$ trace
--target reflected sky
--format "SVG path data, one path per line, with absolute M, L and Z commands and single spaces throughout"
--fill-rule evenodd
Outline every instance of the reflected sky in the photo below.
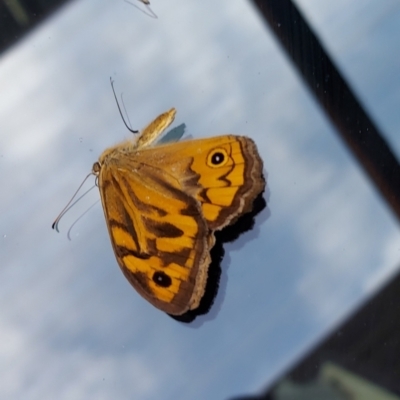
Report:
M 126 2 L 76 1 L 68 4 L 0 58 L 0 183 L 2 190 L 0 325 L 0 398 L 54 399 L 52 398 L 223 399 L 259 390 L 281 373 L 396 272 L 400 250 L 399 231 L 395 219 L 352 158 L 250 4 L 238 0 L 189 2 L 174 0 L 151 4 L 159 19 L 149 18 Z M 268 206 L 256 219 L 255 229 L 225 246 L 220 289 L 211 312 L 189 325 L 176 322 L 144 301 L 131 287 L 119 270 L 111 248 L 100 203 L 94 206 L 71 230 L 71 242 L 66 238 L 69 227 L 100 197 L 94 189 L 60 221 L 60 235 L 51 230 L 51 224 L 104 149 L 130 137 L 119 116 L 109 82 L 110 75 L 123 97 L 133 128 L 141 128 L 160 113 L 174 106 L 178 110 L 174 126 L 185 124 L 185 134 L 195 138 L 227 133 L 248 135 L 256 141 L 265 164 Z M 360 2 L 327 1 L 322 8 L 317 0 L 304 0 L 297 2 L 396 151 L 400 155 L 398 106 L 400 94 L 398 50 L 400 7 L 394 0 Z

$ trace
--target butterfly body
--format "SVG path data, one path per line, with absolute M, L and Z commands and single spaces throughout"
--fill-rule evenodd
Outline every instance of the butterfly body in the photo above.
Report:
M 172 315 L 180 315 L 197 308 L 204 293 L 210 261 L 210 251 L 215 241 L 214 232 L 231 224 L 244 213 L 251 210 L 254 199 L 264 190 L 265 184 L 262 173 L 262 161 L 252 140 L 246 137 L 230 135 L 158 145 L 154 145 L 155 141 L 174 119 L 175 108 L 158 117 L 143 130 L 135 142 L 128 141 L 105 150 L 93 167 L 93 173 L 97 176 L 105 217 L 116 258 L 125 276 L 141 295 L 156 307 Z

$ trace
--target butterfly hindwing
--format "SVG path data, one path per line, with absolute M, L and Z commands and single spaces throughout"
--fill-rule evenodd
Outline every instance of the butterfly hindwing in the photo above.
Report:
M 99 185 L 108 228 L 116 257 L 124 274 L 141 295 L 157 307 L 171 314 L 181 314 L 188 310 L 197 306 L 204 289 L 206 277 L 206 267 L 209 263 L 209 232 L 198 202 L 193 198 L 170 184 L 166 178 L 159 175 L 156 169 L 142 165 L 128 158 L 121 158 L 117 165 L 103 166 L 99 179 Z M 134 171 L 140 170 L 140 174 Z

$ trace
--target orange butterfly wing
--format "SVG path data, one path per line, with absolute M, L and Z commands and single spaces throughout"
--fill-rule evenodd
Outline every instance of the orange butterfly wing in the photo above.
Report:
M 99 171 L 99 187 L 108 228 L 116 257 L 123 273 L 140 294 L 156 307 L 170 314 L 180 315 L 189 310 L 197 308 L 204 293 L 210 259 L 210 250 L 214 244 L 213 232 L 233 222 L 242 214 L 250 210 L 254 199 L 264 188 L 265 183 L 262 174 L 262 163 L 252 139 L 230 135 L 213 138 L 189 141 L 137 149 L 126 143 L 105 151 L 100 158 Z

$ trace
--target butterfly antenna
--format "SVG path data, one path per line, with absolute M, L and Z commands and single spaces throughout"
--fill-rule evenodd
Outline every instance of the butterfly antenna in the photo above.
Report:
M 138 133 L 138 131 L 136 130 L 134 130 L 128 126 L 122 112 L 116 95 L 114 87 L 114 82 L 112 79 L 112 77 L 110 77 L 110 80 L 112 88 L 116 103 L 117 103 L 118 109 L 122 119 L 126 127 L 130 132 L 134 133 Z
M 67 233 L 67 237 L 71 242 L 71 233 L 72 229 L 80 219 L 92 209 L 100 200 L 97 200 L 78 218 L 75 221 L 70 227 Z M 94 188 L 94 186 L 88 190 L 85 194 L 90 190 Z
M 82 183 L 81 183 L 76 191 L 70 200 L 55 220 L 52 225 L 52 229 L 54 229 L 58 232 L 59 232 L 58 225 L 61 219 L 70 208 L 93 188 L 94 186 L 87 191 L 78 199 L 71 205 L 72 202 L 79 192 L 83 185 L 89 177 L 89 176 L 94 174 L 91 171 L 84 179 Z

